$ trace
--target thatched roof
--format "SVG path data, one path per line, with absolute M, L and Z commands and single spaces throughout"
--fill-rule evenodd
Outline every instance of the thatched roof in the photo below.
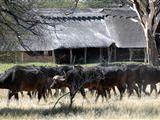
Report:
M 74 48 L 95 47 L 106 47 L 110 46 L 113 42 L 110 38 L 110 37 L 106 28 L 106 24 L 105 23 L 103 14 L 96 11 L 86 10 L 88 11 L 78 11 L 71 14 L 66 13 L 59 10 L 51 9 L 42 9 L 38 11 L 43 20 L 51 25 L 52 24 L 54 24 L 54 28 L 53 26 L 45 25 L 41 26 L 42 35 L 37 37 L 33 36 L 28 36 L 23 39 L 23 41 L 24 45 L 30 48 L 31 50 L 36 51 L 45 51 L 63 48 Z M 19 44 L 15 45 L 10 48 L 11 47 L 3 47 L 9 44 L 3 44 L 4 46 L 0 46 L 0 50 L 5 51 L 11 50 L 14 51 L 25 51 L 25 49 Z M 10 44 L 15 43 L 15 39 L 12 39 L 12 43 L 11 41 Z M 3 43 L 2 40 L 0 41 Z
M 0 42 L 1 46 L 0 47 L 0 51 L 47 51 L 52 50 L 58 48 L 59 44 L 60 43 L 56 40 L 52 40 L 54 37 L 55 39 L 55 34 L 53 32 L 53 28 L 49 30 L 44 29 L 42 33 L 44 35 L 35 36 L 37 35 L 26 35 L 25 37 L 21 37 L 21 41 L 18 40 L 16 36 L 12 34 L 8 34 L 7 38 L 7 40 L 5 36 L 5 40 L 2 38 L 4 37 L 0 38 Z M 45 28 L 49 26 L 43 26 Z
M 96 12 L 90 11 L 76 11 L 72 14 L 70 14 L 66 16 L 64 12 L 60 13 L 50 13 L 50 11 L 46 11 L 48 10 L 42 12 L 45 15 L 41 16 L 49 21 L 47 22 L 51 22 L 52 24 L 52 20 L 56 20 L 60 21 L 60 24 L 58 24 L 55 26 L 56 38 L 57 40 L 60 44 L 59 48 L 75 48 L 94 47 L 106 47 L 110 46 L 113 42 L 110 38 L 109 34 L 106 28 L 106 24 L 105 23 L 103 14 L 100 13 L 95 11 Z
M 134 21 L 133 18 L 136 19 L 138 19 L 135 11 L 132 10 L 128 8 L 114 8 L 110 9 L 104 9 L 103 12 L 104 13 L 106 17 L 105 19 L 107 28 L 110 34 L 110 35 L 115 42 L 116 46 L 120 48 L 144 48 L 146 45 L 144 33 L 142 27 L 139 23 Z
M 146 45 L 144 34 L 141 25 L 137 22 L 136 22 L 131 18 L 137 19 L 136 13 L 132 10 L 128 8 L 112 8 L 108 9 L 93 9 L 75 10 L 73 14 L 69 11 L 57 9 L 35 9 L 39 14 L 41 19 L 46 20 L 44 21 L 53 26 L 45 25 L 40 26 L 40 30 L 42 33 L 42 35 L 37 37 L 33 36 L 25 36 L 23 40 L 24 45 L 28 47 L 34 51 L 45 51 L 64 48 L 74 48 L 97 47 L 108 47 L 112 44 L 115 43 L 116 46 L 120 48 L 144 48 Z M 18 43 L 16 38 L 8 34 L 8 40 L 6 43 L 1 37 L 0 42 L 1 44 L 0 49 L 2 51 L 25 51 L 25 49 Z

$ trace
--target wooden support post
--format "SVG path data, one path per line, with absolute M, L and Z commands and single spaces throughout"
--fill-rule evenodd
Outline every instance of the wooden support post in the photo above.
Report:
M 73 64 L 73 53 L 71 48 L 70 51 L 70 64 Z
M 87 48 L 84 48 L 84 64 L 88 63 L 87 62 Z
M 24 61 L 24 55 L 22 51 L 21 53 L 21 63 L 25 62 Z
M 44 51 L 44 56 L 48 56 L 48 51 Z
M 144 48 L 144 63 L 147 63 L 147 55 L 146 48 Z
M 15 62 L 17 65 L 18 61 L 18 55 L 16 51 L 15 53 Z
M 52 51 L 52 59 L 53 61 L 51 62 L 56 63 L 55 53 L 53 49 Z
M 100 48 L 100 53 L 99 58 L 100 64 L 102 62 L 103 58 L 103 48 Z
M 118 60 L 117 59 L 117 49 L 115 45 L 114 47 L 114 61 Z
M 107 48 L 108 52 L 108 62 L 111 62 L 111 51 L 110 47 Z
M 129 49 L 129 61 L 132 61 L 133 57 L 133 50 L 131 49 Z

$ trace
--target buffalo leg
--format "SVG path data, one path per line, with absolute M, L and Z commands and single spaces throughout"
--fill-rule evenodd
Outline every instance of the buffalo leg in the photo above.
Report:
M 105 97 L 107 101 L 107 96 L 105 90 L 97 90 L 96 94 L 97 92 L 97 95 L 95 101 L 96 104 L 100 95 L 102 97 L 102 101 L 103 101 L 103 97 Z
M 112 89 L 114 93 L 115 97 L 117 95 L 115 87 L 113 85 Z
M 151 83 L 150 89 L 150 93 L 149 94 L 151 95 L 153 91 L 154 87 Z
M 107 98 L 105 90 L 102 84 L 101 82 L 100 85 L 99 83 L 96 89 L 97 89 L 96 93 L 97 91 L 97 97 L 96 95 L 95 104 L 97 102 L 100 95 L 102 96 L 102 100 L 103 100 L 103 96 L 105 93 L 106 98 Z
M 74 100 L 75 93 L 70 93 L 70 105 L 68 106 L 72 107 L 73 103 L 73 98 Z
M 39 103 L 42 96 L 42 95 L 39 91 L 38 93 L 38 103 Z
M 157 94 L 157 89 L 156 84 L 151 84 L 151 88 L 150 95 L 152 92 L 154 88 L 155 90 L 155 95 L 157 98 L 158 92 Z
M 50 95 L 52 98 L 52 92 L 51 88 L 48 88 L 48 97 Z
M 72 107 L 73 103 L 73 100 L 76 93 L 76 90 L 74 86 L 70 86 L 72 87 L 69 87 L 70 93 L 70 103 L 69 107 Z
M 111 98 L 110 89 L 111 88 L 107 88 L 108 98 Z M 106 97 L 107 97 L 107 96 L 106 95 Z
M 14 93 L 16 101 L 17 100 L 18 102 L 19 98 L 18 93 Z
M 141 96 L 139 92 L 138 87 L 135 85 L 133 85 L 133 87 L 137 94 L 138 98 L 142 97 Z
M 91 96 L 95 95 L 94 94 L 94 89 L 89 89 Z
M 44 99 L 45 102 L 47 102 L 46 95 L 46 90 L 45 86 L 42 90 L 42 95 Z
M 133 90 L 128 90 L 128 98 L 133 94 Z
M 158 96 L 158 92 L 157 87 L 158 86 L 154 85 L 155 93 L 156 98 Z
M 95 100 L 95 102 L 96 104 L 100 95 L 98 92 Z
M 87 103 L 89 103 L 91 102 L 87 99 L 85 91 L 83 87 L 81 89 L 80 87 L 80 92 L 83 97 L 83 99 L 87 101 Z
M 133 85 L 132 84 L 128 84 L 127 89 L 128 95 L 128 99 L 133 93 Z
M 8 93 L 8 95 L 7 106 L 9 106 L 10 100 L 13 95 L 15 95 L 15 93 L 14 92 L 9 90 Z M 17 92 L 16 94 L 18 94 Z
M 159 88 L 158 95 L 160 94 L 160 90 Z
M 35 90 L 31 92 L 31 96 L 36 98 L 37 92 L 39 91 Z
M 43 89 L 39 89 L 38 92 L 38 103 L 39 103 L 41 98 L 43 94 Z
M 27 94 L 28 95 L 31 100 L 32 98 L 32 96 L 30 91 L 28 91 Z
M 83 87 L 71 85 L 70 87 L 69 85 L 70 97 L 70 107 L 72 107 L 74 96 L 75 98 L 76 93 L 80 90 L 82 93 L 85 93 Z M 82 92 L 82 91 L 83 91 L 84 92 Z
M 123 86 L 121 85 L 119 86 L 117 86 L 120 93 L 120 100 L 122 100 L 124 92 L 125 92 L 125 88 L 126 88 L 124 84 Z
M 132 90 L 135 90 L 137 94 L 138 97 L 141 97 L 140 94 L 139 90 L 135 83 L 134 82 L 132 83 L 128 83 L 128 88 L 127 86 L 128 93 L 128 97 L 132 96 L 130 95 L 133 94 L 134 91 Z
M 18 105 L 19 103 L 19 99 L 18 92 L 14 93 L 15 98 L 17 102 Z M 22 93 L 23 93 L 23 92 L 22 91 Z
M 105 90 L 103 90 L 102 99 L 102 103 L 104 98 L 105 98 L 107 102 L 107 95 Z M 109 93 L 110 95 L 110 91 L 109 89 Z
M 145 94 L 146 95 L 150 95 L 147 91 L 146 93 L 146 89 L 147 85 L 145 83 L 143 86 L 143 91 Z
M 59 94 L 59 89 L 55 89 L 54 97 L 55 96 L 56 98 Z
M 20 92 L 22 97 L 24 97 L 24 95 L 22 91 Z
M 141 98 L 142 90 L 142 84 L 138 83 L 139 93 Z
M 97 95 L 95 101 L 95 103 L 97 103 L 99 96 L 102 95 L 102 91 L 98 89 L 96 91 Z
M 62 95 L 65 94 L 66 90 L 66 88 L 64 87 L 61 88 L 61 93 Z

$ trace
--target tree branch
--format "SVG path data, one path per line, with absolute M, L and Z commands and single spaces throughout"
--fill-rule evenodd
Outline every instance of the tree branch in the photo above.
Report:
M 133 4 L 133 8 L 136 12 L 138 16 L 138 17 L 140 20 L 143 27 L 145 27 L 144 14 L 144 13 L 141 9 L 139 2 L 136 1 L 138 0 L 131 0 Z
M 151 29 L 153 32 L 153 27 L 155 20 L 156 16 L 155 18 L 156 7 L 155 4 L 156 0 L 149 0 L 149 6 L 150 12 L 148 18 L 148 28 L 152 28 Z
M 160 0 L 157 0 L 156 5 L 156 17 L 159 13 L 160 15 Z

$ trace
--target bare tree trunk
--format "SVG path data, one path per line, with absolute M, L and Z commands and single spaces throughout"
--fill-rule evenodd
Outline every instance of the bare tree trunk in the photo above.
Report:
M 146 39 L 146 45 L 147 43 L 146 50 L 148 62 L 149 64 L 154 65 L 158 65 L 158 52 L 154 35 L 154 33 L 156 29 L 157 23 L 158 23 L 156 17 L 157 19 L 157 16 L 160 12 L 160 0 L 130 0 L 133 4 L 133 8 L 136 12 L 137 14 L 144 31 Z
M 155 40 L 155 38 L 151 30 L 150 29 L 146 29 L 145 32 L 147 46 L 146 51 L 147 49 L 146 53 L 147 51 L 147 55 L 148 63 L 151 65 L 158 65 L 158 52 Z

